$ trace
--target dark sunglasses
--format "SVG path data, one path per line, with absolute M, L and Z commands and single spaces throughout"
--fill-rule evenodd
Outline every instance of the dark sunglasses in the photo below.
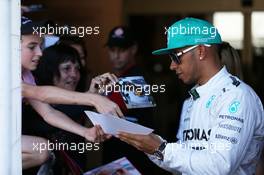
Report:
M 173 52 L 169 53 L 169 58 L 170 56 L 171 61 L 176 62 L 174 63 L 179 64 L 181 63 L 180 58 L 182 55 L 194 49 L 200 45 L 195 45 L 193 46 L 192 46 L 188 48 L 185 49 L 185 50 L 178 52 Z M 204 46 L 209 47 L 212 45 L 206 44 L 204 44 Z

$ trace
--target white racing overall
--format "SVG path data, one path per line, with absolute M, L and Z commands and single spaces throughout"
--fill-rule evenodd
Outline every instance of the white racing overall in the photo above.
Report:
M 168 143 L 165 149 L 164 160 L 160 161 L 153 156 L 149 156 L 151 160 L 161 167 L 175 173 L 180 172 L 184 175 L 251 175 L 255 173 L 256 165 L 260 155 L 263 146 L 264 130 L 264 118 L 263 107 L 259 98 L 251 88 L 240 80 L 228 73 L 225 67 L 224 67 L 205 84 L 201 86 L 195 86 L 191 91 L 191 97 L 184 102 L 177 138 L 180 140 L 176 143 Z

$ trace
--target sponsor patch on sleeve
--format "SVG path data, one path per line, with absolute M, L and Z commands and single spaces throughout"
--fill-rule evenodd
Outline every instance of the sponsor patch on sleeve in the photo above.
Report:
M 238 101 L 233 101 L 229 106 L 229 112 L 230 114 L 234 114 L 238 112 L 240 106 L 240 102 Z

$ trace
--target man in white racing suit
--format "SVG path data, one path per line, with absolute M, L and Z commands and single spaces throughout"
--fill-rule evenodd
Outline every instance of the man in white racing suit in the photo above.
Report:
M 175 71 L 179 78 L 186 84 L 196 84 L 190 91 L 191 97 L 185 100 L 182 111 L 179 130 L 177 136 L 179 142 L 173 143 L 168 143 L 160 137 L 154 134 L 142 135 L 120 132 L 117 136 L 122 140 L 132 145 L 148 154 L 151 160 L 161 167 L 174 173 L 181 172 L 182 174 L 195 175 L 253 175 L 256 170 L 256 165 L 260 155 L 263 145 L 264 134 L 263 107 L 259 98 L 252 89 L 242 81 L 228 73 L 225 67 L 222 66 L 219 57 L 219 46 L 222 42 L 220 35 L 214 26 L 206 21 L 194 18 L 185 18 L 175 23 L 166 31 L 168 40 L 167 47 L 153 52 L 155 55 L 168 54 L 171 58 L 171 62 L 170 69 Z

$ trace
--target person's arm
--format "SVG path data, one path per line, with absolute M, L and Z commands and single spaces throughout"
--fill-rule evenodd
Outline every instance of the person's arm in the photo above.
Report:
M 103 96 L 91 93 L 81 93 L 67 90 L 53 86 L 36 86 L 23 83 L 22 84 L 22 96 L 27 98 L 32 99 L 38 100 L 46 103 L 55 104 L 66 104 L 83 105 L 94 106 L 97 110 L 98 112 L 103 113 L 109 113 L 114 115 L 123 116 L 123 115 L 118 105 Z
M 208 142 L 208 148 L 201 150 L 196 150 L 186 146 L 186 145 L 179 143 L 169 143 L 166 145 L 163 162 L 152 157 L 152 160 L 161 167 L 173 172 L 180 172 L 188 174 L 206 174 L 223 175 L 232 174 L 237 170 L 244 158 L 252 141 L 255 127 L 256 127 L 256 120 L 260 120 L 260 117 L 256 115 L 261 115 L 260 107 L 257 108 L 251 105 L 257 103 L 247 98 L 248 94 L 246 95 L 242 93 L 235 93 L 231 92 L 225 94 L 225 97 L 221 98 L 221 102 L 217 105 L 217 109 L 212 116 L 218 118 L 212 127 L 209 141 Z M 153 154 L 154 151 L 161 142 L 162 141 L 153 136 L 153 134 L 145 136 L 125 133 L 122 133 L 117 136 L 122 140 L 149 154 Z M 222 116 L 229 116 L 229 119 Z M 231 127 L 234 129 L 229 129 L 226 127 Z
M 105 140 L 108 136 L 105 134 L 100 126 L 95 126 L 91 128 L 87 128 L 75 122 L 63 113 L 59 111 L 54 109 L 54 108 L 47 104 L 36 100 L 30 99 L 29 102 L 32 106 L 40 115 L 46 122 L 53 126 L 67 131 L 78 135 L 83 137 L 90 141 L 95 142 L 100 142 Z

